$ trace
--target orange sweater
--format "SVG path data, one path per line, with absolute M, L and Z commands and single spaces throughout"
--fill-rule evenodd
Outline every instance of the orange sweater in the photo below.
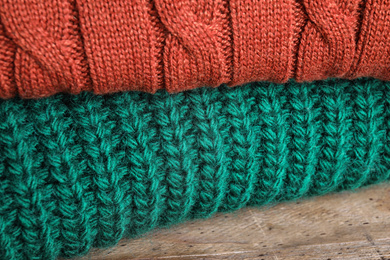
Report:
M 0 0 L 0 98 L 10 98 L 18 95 L 24 98 L 35 98 L 53 95 L 58 92 L 78 93 L 85 90 L 101 94 L 129 90 L 139 90 L 153 93 L 159 89 L 176 92 L 203 86 L 216 86 L 225 83 L 231 86 L 253 81 L 285 82 L 292 77 L 300 82 L 325 79 L 331 77 L 345 78 L 372 77 L 390 81 L 390 0 L 163 0 L 28 0 Z

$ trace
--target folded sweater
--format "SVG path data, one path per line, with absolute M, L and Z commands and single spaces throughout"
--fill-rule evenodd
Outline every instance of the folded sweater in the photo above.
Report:
M 224 83 L 233 86 L 255 81 L 285 82 L 292 78 L 299 82 L 336 78 L 374 77 L 383 80 L 390 80 L 390 0 L 179 0 L 133 0 L 129 1 L 81 0 L 0 0 L 0 98 L 10 98 L 16 96 L 27 98 L 45 97 L 60 92 L 78 93 L 85 90 L 101 94 L 127 90 L 137 90 L 154 93 L 159 89 L 175 92 L 206 86 L 218 86 Z
M 390 83 L 369 79 L 361 79 L 356 81 L 336 80 L 306 84 L 289 83 L 284 85 L 268 83 L 254 83 L 240 87 L 203 88 L 170 95 L 164 89 L 154 95 L 138 92 L 120 93 L 102 96 L 85 93 L 76 96 L 62 94 L 38 100 L 13 99 L 0 101 L 0 259 L 54 259 L 59 256 L 77 256 L 87 253 L 91 247 L 105 247 L 115 245 L 121 238 L 137 236 L 156 227 L 168 226 L 188 219 L 208 217 L 218 211 L 233 211 L 246 205 L 259 206 L 271 203 L 355 188 L 388 180 L 390 175 Z

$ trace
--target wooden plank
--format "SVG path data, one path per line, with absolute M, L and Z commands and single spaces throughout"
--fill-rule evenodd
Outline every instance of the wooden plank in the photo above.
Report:
M 382 184 L 352 192 L 339 193 L 260 208 L 246 208 L 231 214 L 218 214 L 210 219 L 193 221 L 174 226 L 169 229 L 162 229 L 151 232 L 138 239 L 128 240 L 123 240 L 115 247 L 103 250 L 93 249 L 88 256 L 79 259 L 110 259 L 114 260 L 133 259 L 302 259 L 390 259 L 390 184 Z

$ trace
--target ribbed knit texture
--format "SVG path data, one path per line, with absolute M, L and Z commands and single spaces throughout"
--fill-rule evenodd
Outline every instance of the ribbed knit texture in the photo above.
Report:
M 306 82 L 330 78 L 344 78 L 373 77 L 383 80 L 390 80 L 390 0 L 179 0 L 33 0 L 0 0 L 0 98 L 19 96 L 25 98 L 35 98 L 49 96 L 59 92 L 78 93 L 85 90 L 101 94 L 129 90 L 137 90 L 153 93 L 160 89 L 175 92 L 206 86 L 216 87 L 222 84 L 233 86 L 256 81 L 286 82 L 292 78 L 300 82 Z
M 58 256 L 75 256 L 85 254 L 92 247 L 114 246 L 121 238 L 137 236 L 156 227 L 168 226 L 188 219 L 208 217 L 218 211 L 232 211 L 247 205 L 259 205 L 354 188 L 388 180 L 390 171 L 390 83 L 362 79 L 355 81 L 328 81 L 302 85 L 294 83 L 279 85 L 268 83 L 256 83 L 236 88 L 204 88 L 171 95 L 162 90 L 154 95 L 137 92 L 100 96 L 84 93 L 77 96 L 57 95 L 47 99 L 33 100 L 14 99 L 0 102 L 0 259 L 52 259 Z

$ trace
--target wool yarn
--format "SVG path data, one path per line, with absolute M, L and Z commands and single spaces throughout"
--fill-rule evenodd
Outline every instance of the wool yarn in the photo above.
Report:
M 286 82 L 290 79 L 305 82 L 330 78 L 345 78 L 372 77 L 383 80 L 390 80 L 390 0 L 182 0 L 134 0 L 128 1 L 84 0 L 0 0 L 0 98 L 19 96 L 25 98 L 35 98 L 49 96 L 59 92 L 79 93 L 83 91 L 92 91 L 99 94 L 130 90 L 136 90 L 154 93 L 159 89 L 175 92 L 206 86 L 216 87 L 224 83 L 233 86 L 256 81 Z
M 87 253 L 90 248 L 113 246 L 123 237 L 134 237 L 156 227 L 164 227 L 190 219 L 208 217 L 219 211 L 229 212 L 248 205 L 256 206 L 355 188 L 388 180 L 390 171 L 390 83 L 369 79 L 360 79 L 355 81 L 335 80 L 305 84 L 290 83 L 283 85 L 268 83 L 254 83 L 239 87 L 202 88 L 171 95 L 164 91 L 158 91 L 155 95 L 139 92 L 120 93 L 102 96 L 85 93 L 76 96 L 61 94 L 38 100 L 0 100 L 0 259 L 53 259 L 59 256 L 72 257 Z

